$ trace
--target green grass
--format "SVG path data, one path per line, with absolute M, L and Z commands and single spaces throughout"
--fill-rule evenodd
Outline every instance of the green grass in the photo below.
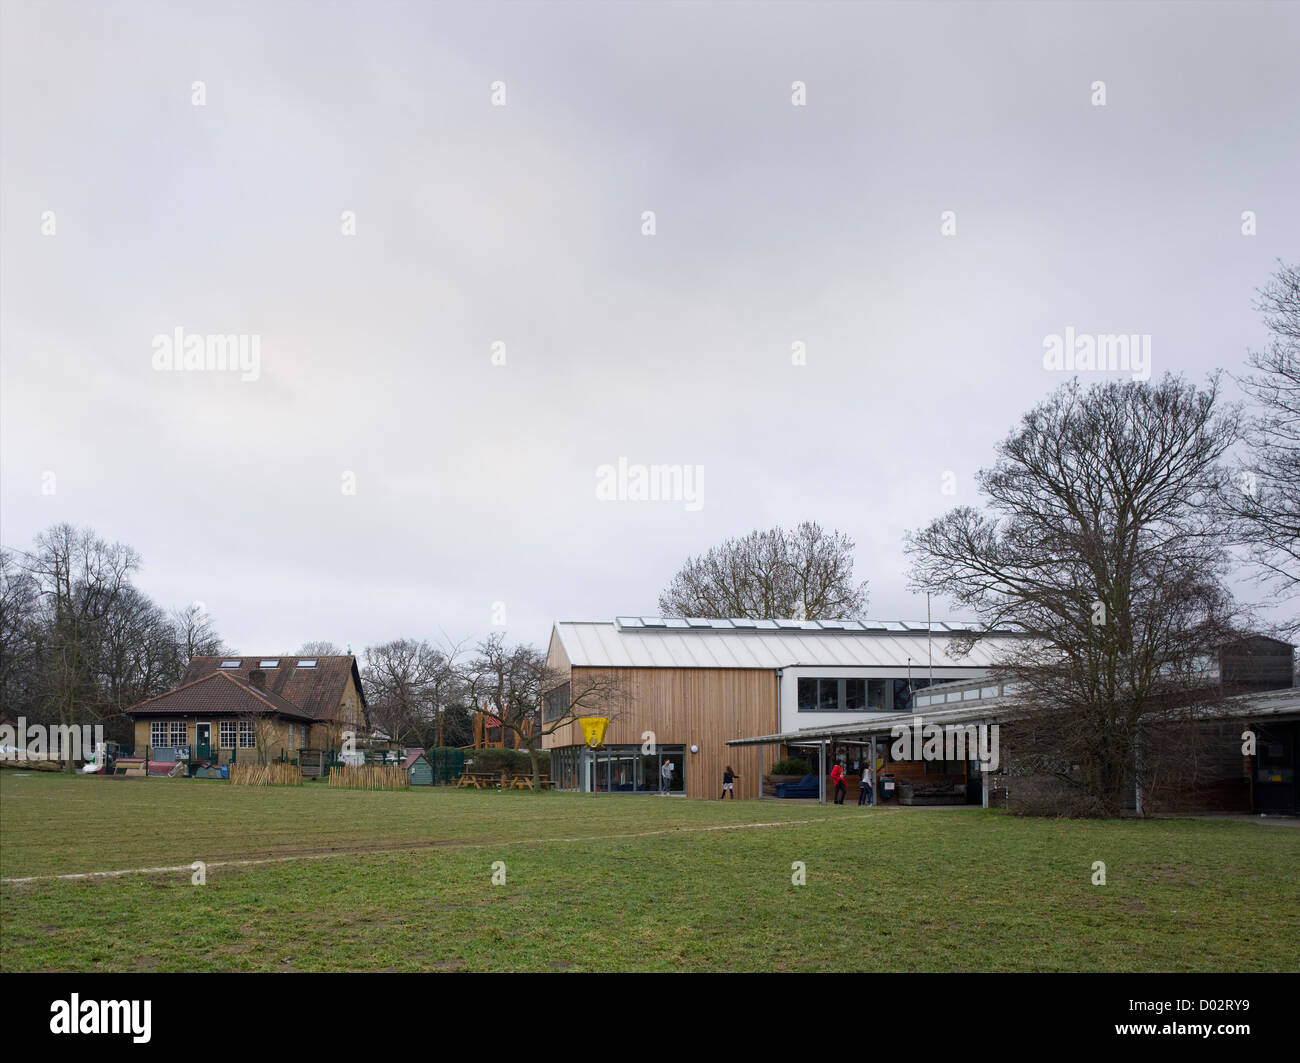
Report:
M 1091 821 L 1027 820 L 979 810 L 875 810 L 777 802 L 703 802 L 653 797 L 435 790 L 375 793 L 324 788 L 237 788 L 219 781 L 84 778 L 0 772 L 0 873 L 5 879 L 173 865 L 187 870 L 0 885 L 0 968 L 6 971 L 543 970 L 937 970 L 1258 971 L 1300 970 L 1300 829 L 1233 820 Z M 209 869 L 205 886 L 192 886 L 188 864 L 275 860 Z M 1091 885 L 1093 861 L 1106 862 L 1107 885 Z M 793 861 L 806 864 L 807 885 L 791 884 Z M 495 860 L 506 863 L 506 884 L 490 884 Z

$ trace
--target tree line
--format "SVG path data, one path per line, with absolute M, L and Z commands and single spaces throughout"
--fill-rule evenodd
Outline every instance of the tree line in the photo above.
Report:
M 108 738 L 127 741 L 130 729 L 122 714 L 130 706 L 175 687 L 192 656 L 228 652 L 201 603 L 169 609 L 151 599 L 132 581 L 142 562 L 138 553 L 127 545 L 102 539 L 92 531 L 61 522 L 36 536 L 30 550 L 0 549 L 0 708 L 7 717 L 44 725 L 103 724 Z
M 1079 786 L 1089 807 L 1111 814 L 1119 808 L 1144 727 L 1184 722 L 1224 697 L 1223 685 L 1209 682 L 1205 665 L 1224 645 L 1263 625 L 1228 589 L 1231 576 L 1248 570 L 1263 587 L 1266 601 L 1286 605 L 1300 599 L 1300 268 L 1281 264 L 1256 303 L 1271 337 L 1237 381 L 1251 405 L 1226 401 L 1219 371 L 1201 387 L 1171 373 L 1156 381 L 1066 382 L 1024 415 L 976 478 L 982 505 L 959 506 L 905 537 L 912 586 L 967 609 L 986 628 L 1014 626 L 1027 638 L 997 669 L 1047 709 L 1019 740 L 1021 763 Z M 132 584 L 141 559 L 131 548 L 61 523 L 40 534 L 28 551 L 0 550 L 0 703 L 7 714 L 50 723 L 121 722 L 124 709 L 173 687 L 194 655 L 229 653 L 201 605 L 167 611 Z M 494 634 L 472 647 L 405 638 L 365 647 L 362 674 L 372 724 L 403 744 L 429 747 L 470 745 L 474 710 L 484 711 L 537 760 L 541 738 L 586 713 L 617 715 L 626 698 L 613 682 L 591 678 L 578 690 L 547 666 L 544 650 Z M 789 532 L 778 527 L 729 540 L 686 562 L 658 599 L 668 616 L 833 619 L 861 618 L 868 603 L 867 583 L 854 578 L 854 543 L 848 536 L 807 521 Z M 303 654 L 338 653 L 333 643 L 307 643 Z M 1294 637 L 1300 618 L 1293 614 L 1275 633 Z

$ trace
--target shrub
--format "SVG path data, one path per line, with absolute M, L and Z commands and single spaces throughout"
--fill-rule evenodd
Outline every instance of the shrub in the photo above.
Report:
M 493 773 L 505 770 L 515 774 L 531 773 L 531 761 L 527 750 L 493 749 L 466 751 L 465 770 L 475 772 L 486 772 Z M 538 750 L 539 770 L 545 773 L 549 768 L 549 752 Z
M 770 774 L 777 775 L 796 775 L 801 777 L 809 773 L 809 764 L 804 758 L 788 757 L 777 761 L 771 766 Z

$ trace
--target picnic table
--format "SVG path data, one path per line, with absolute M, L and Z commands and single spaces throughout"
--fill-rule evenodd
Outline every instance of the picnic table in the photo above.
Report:
M 519 775 L 513 777 L 510 784 L 513 789 L 534 789 L 533 780 L 531 774 L 526 775 Z M 543 790 L 553 787 L 552 780 L 545 776 L 540 776 L 538 782 L 538 787 Z
M 509 772 L 504 770 L 500 772 L 466 772 L 461 775 L 457 783 L 457 787 L 516 789 L 533 789 L 532 774 L 511 776 Z M 553 785 L 549 778 L 543 777 L 540 781 L 540 788 L 545 789 Z

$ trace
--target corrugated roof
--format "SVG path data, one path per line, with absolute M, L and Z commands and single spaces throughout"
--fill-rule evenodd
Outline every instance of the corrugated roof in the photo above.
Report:
M 926 626 L 894 621 L 711 620 L 640 617 L 620 617 L 613 621 L 562 621 L 555 624 L 555 637 L 559 638 L 571 665 L 581 667 L 748 668 L 769 669 L 798 666 L 865 667 L 903 667 L 910 657 L 915 668 L 928 662 Z M 971 630 L 970 625 L 942 622 L 930 625 L 935 665 L 989 668 L 998 647 L 1021 635 L 1001 630 L 976 643 L 969 656 L 950 659 L 946 651 L 956 632 Z

